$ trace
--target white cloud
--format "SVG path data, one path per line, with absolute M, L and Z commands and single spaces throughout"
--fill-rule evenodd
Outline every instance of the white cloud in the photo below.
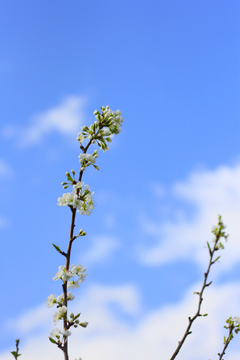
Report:
M 77 133 L 80 131 L 80 127 L 84 125 L 83 123 L 84 119 L 84 109 L 86 102 L 86 98 L 82 96 L 67 96 L 59 105 L 48 110 L 42 113 L 35 115 L 31 120 L 30 124 L 26 127 L 8 127 L 4 129 L 4 133 L 6 137 L 13 137 L 17 139 L 17 143 L 21 146 L 32 146 L 40 143 L 44 136 L 53 132 L 57 132 L 63 135 L 70 135 L 75 134 L 77 137 Z
M 80 356 L 85 360 L 89 359 L 106 360 L 130 360 L 134 359 L 143 360 L 149 359 L 153 360 L 166 359 L 170 358 L 183 334 L 188 323 L 188 316 L 192 316 L 196 312 L 198 300 L 197 295 L 193 295 L 193 291 L 198 289 L 202 284 L 196 284 L 187 291 L 184 297 L 179 303 L 166 306 L 147 312 L 140 304 L 140 296 L 136 288 L 130 285 L 115 287 L 93 286 L 86 292 L 81 301 L 75 304 L 76 311 L 82 311 L 81 320 L 90 322 L 87 329 L 73 329 L 70 339 L 70 358 L 74 359 Z M 203 303 L 203 313 L 208 312 L 209 316 L 197 319 L 192 328 L 193 333 L 188 337 L 177 358 L 179 360 L 198 360 L 216 358 L 217 354 L 223 347 L 223 335 L 227 335 L 227 331 L 222 327 L 229 316 L 239 315 L 240 282 L 228 284 L 220 287 L 211 286 L 207 289 Z M 44 321 L 46 329 L 34 337 L 30 330 L 27 339 L 21 332 L 21 353 L 25 360 L 43 360 L 49 360 L 61 357 L 60 351 L 47 338 L 48 333 L 52 328 L 49 321 Z M 234 338 L 226 352 L 228 360 L 238 360 L 240 348 L 238 334 Z M 112 302 L 116 302 L 123 311 L 135 316 L 135 326 L 123 317 L 119 317 L 108 305 Z M 27 326 L 29 330 L 38 322 L 43 323 L 39 316 L 40 308 L 36 308 L 36 322 L 33 310 L 30 316 L 26 316 L 27 325 L 22 322 L 23 333 Z M 7 353 L 0 353 L 0 360 L 4 360 L 11 356 Z
M 221 214 L 224 222 L 227 226 L 226 230 L 230 235 L 221 259 L 221 272 L 239 262 L 240 258 L 239 227 L 240 201 L 240 165 L 238 164 L 232 167 L 222 166 L 213 171 L 193 172 L 185 182 L 176 182 L 172 187 L 172 192 L 176 200 L 182 200 L 186 203 L 194 206 L 196 213 L 194 212 L 190 221 L 185 215 L 184 210 L 178 214 L 178 219 L 156 223 L 147 219 L 142 223 L 147 234 L 153 236 L 156 241 L 155 245 L 142 248 L 138 248 L 138 255 L 144 264 L 154 265 L 163 264 L 181 258 L 196 260 L 201 264 L 206 266 L 206 249 L 202 248 L 206 245 L 206 241 L 210 241 L 214 238 L 211 232 L 212 227 L 217 224 L 217 215 Z
M 46 323 L 49 323 L 49 319 L 50 315 L 49 310 L 46 306 L 41 305 L 36 308 L 26 311 L 22 314 L 16 319 L 12 320 L 10 319 L 6 325 L 6 329 L 9 330 L 13 329 L 13 328 L 21 334 L 27 333 L 36 328 L 45 326 Z
M 93 238 L 91 248 L 81 255 L 82 260 L 81 261 L 85 263 L 98 263 L 106 260 L 112 256 L 113 252 L 117 250 L 120 246 L 120 244 L 118 240 L 113 237 L 107 236 L 97 236 Z

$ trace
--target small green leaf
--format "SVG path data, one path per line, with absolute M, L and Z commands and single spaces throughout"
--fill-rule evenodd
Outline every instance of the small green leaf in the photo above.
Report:
M 57 343 L 53 338 L 49 337 L 49 340 L 53 343 L 57 344 Z
M 218 256 L 213 262 L 214 263 L 222 256 Z
M 61 251 L 58 245 L 56 245 L 52 243 L 52 244 L 56 250 L 60 253 L 61 253 Z
M 210 253 L 211 255 L 211 248 L 209 242 L 207 242 L 207 245 Z
M 75 320 L 82 314 L 81 313 L 77 314 L 76 316 L 74 316 L 73 320 Z
M 206 314 L 201 315 L 204 317 L 208 316 L 207 312 Z

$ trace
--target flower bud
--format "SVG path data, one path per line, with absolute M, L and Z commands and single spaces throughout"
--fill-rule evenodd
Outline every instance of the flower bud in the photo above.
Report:
M 80 323 L 80 327 L 81 326 L 85 328 L 88 326 L 88 322 L 82 322 L 84 323 Z

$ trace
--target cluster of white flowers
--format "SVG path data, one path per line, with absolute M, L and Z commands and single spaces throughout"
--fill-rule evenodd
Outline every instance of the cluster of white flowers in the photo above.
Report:
M 98 152 L 98 150 L 96 150 L 92 153 L 94 154 L 89 154 L 83 153 L 78 156 L 80 162 L 82 166 L 81 165 L 81 170 L 85 171 L 85 168 L 91 165 L 92 165 L 98 170 L 99 170 L 98 166 L 94 165 L 96 162 L 96 158 L 98 158 L 99 157 Z
M 54 306 L 55 304 L 62 305 L 64 301 L 64 295 L 63 293 L 57 297 L 53 294 L 50 295 L 47 299 L 46 303 L 49 308 Z M 73 300 L 75 297 L 72 293 L 71 291 L 67 293 L 67 300 Z
M 75 209 L 77 208 L 77 212 L 80 212 L 81 215 L 90 215 L 94 207 L 92 196 L 95 193 L 91 191 L 88 185 L 84 185 L 84 184 L 85 183 L 80 181 L 73 185 L 73 189 L 72 193 L 64 193 L 62 196 L 58 198 L 58 204 L 56 205 L 63 206 L 69 206 Z
M 89 127 L 85 125 L 81 128 L 82 132 L 78 133 L 77 140 L 82 144 L 87 137 L 93 143 L 97 143 L 98 145 L 104 152 L 109 149 L 106 142 L 111 142 L 114 134 L 116 135 L 121 132 L 121 128 L 123 121 L 120 110 L 112 111 L 108 106 L 104 107 L 105 106 L 101 107 L 102 112 L 101 113 L 97 110 L 94 111 L 96 121 Z
M 71 270 L 67 270 L 65 265 L 64 267 L 64 265 L 59 266 L 59 270 L 58 271 L 53 278 L 53 280 L 57 280 L 60 279 L 64 282 L 67 281 L 67 288 L 71 288 L 72 289 L 77 288 L 79 287 L 79 283 L 82 283 L 85 279 L 87 275 L 88 274 L 84 274 L 86 270 L 86 268 L 79 264 L 77 265 L 72 265 L 70 266 Z M 78 279 L 74 281 L 74 276 L 78 276 Z M 73 296 L 74 295 L 70 295 L 69 297 Z M 73 278 L 72 280 L 69 279 Z M 70 293 L 67 294 L 71 294 L 71 291 Z M 71 297 L 70 300 L 72 300 Z
M 57 297 L 53 293 L 48 297 L 46 303 L 49 308 L 56 305 L 58 309 L 53 315 L 53 320 L 55 325 L 57 325 L 59 320 L 64 319 L 68 322 L 69 325 L 67 329 L 65 329 L 61 330 L 57 328 L 53 330 L 50 334 L 51 338 L 55 337 L 59 340 L 61 333 L 65 337 L 71 336 L 71 332 L 68 329 L 71 326 L 77 327 L 78 326 L 87 327 L 88 323 L 87 322 L 79 323 L 78 317 L 81 315 L 79 314 L 75 316 L 72 312 L 69 319 L 67 319 L 67 308 L 64 304 L 64 295 L 63 293 Z M 88 274 L 85 274 L 86 268 L 82 265 L 79 264 L 75 265 L 70 265 L 71 270 L 67 270 L 65 265 L 59 266 L 58 271 L 54 276 L 53 280 L 61 279 L 63 282 L 67 282 L 67 287 L 73 289 L 79 287 L 79 283 L 82 283 L 85 279 Z M 67 293 L 67 301 L 72 301 L 76 297 L 72 294 L 72 290 Z M 78 278 L 77 280 L 73 280 L 76 275 Z
M 68 330 L 61 330 L 57 328 L 55 329 L 50 332 L 50 336 L 52 337 L 56 337 L 59 338 L 60 333 L 61 334 L 66 337 L 70 336 L 71 334 L 72 333 Z

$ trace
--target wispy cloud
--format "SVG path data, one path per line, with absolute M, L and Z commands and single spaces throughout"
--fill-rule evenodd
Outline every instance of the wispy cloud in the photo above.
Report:
M 7 137 L 13 137 L 17 139 L 18 145 L 24 147 L 38 145 L 46 135 L 56 132 L 62 135 L 71 135 L 80 131 L 80 127 L 83 126 L 84 116 L 84 108 L 86 104 L 86 98 L 82 96 L 68 96 L 58 105 L 42 113 L 34 115 L 28 126 L 24 127 L 9 126 L 4 129 L 4 135 Z
M 85 253 L 81 255 L 82 261 L 89 264 L 90 263 L 98 263 L 102 261 L 106 260 L 111 257 L 116 250 L 120 247 L 120 243 L 116 238 L 108 236 L 96 236 L 96 237 L 92 239 L 91 247 Z
M 136 359 L 143 360 L 147 359 L 156 360 L 170 358 L 185 330 L 188 323 L 188 316 L 192 316 L 196 311 L 198 299 L 192 292 L 198 290 L 201 284 L 197 283 L 188 290 L 180 302 L 148 311 L 142 309 L 140 303 L 140 294 L 133 285 L 126 285 L 113 287 L 93 286 L 85 293 L 80 302 L 75 302 L 76 311 L 82 310 L 81 321 L 89 321 L 88 329 L 73 329 L 70 341 L 70 358 L 76 358 L 105 360 Z M 210 316 L 203 318 L 198 318 L 193 327 L 193 332 L 186 341 L 178 356 L 178 360 L 198 360 L 214 358 L 223 347 L 223 335 L 227 335 L 227 331 L 222 327 L 228 317 L 237 315 L 239 310 L 240 282 L 217 287 L 212 286 L 207 289 L 203 304 L 203 313 L 207 312 Z M 58 348 L 49 342 L 47 338 L 48 333 L 51 329 L 49 322 L 45 322 L 45 327 L 36 337 L 30 331 L 27 338 L 23 335 L 26 325 L 21 321 L 23 329 L 20 348 L 25 360 L 40 360 L 44 359 L 48 360 L 60 357 Z M 236 335 L 227 351 L 228 360 L 239 360 L 239 342 Z M 116 302 L 125 313 L 135 314 L 135 326 L 123 317 L 119 317 L 116 312 L 108 304 L 112 302 Z M 26 317 L 26 321 L 36 324 L 34 310 L 30 316 Z M 0 353 L 0 360 L 4 360 L 9 357 L 9 353 Z M 42 323 L 39 317 L 39 308 L 36 308 L 36 319 Z M 27 327 L 33 329 L 28 323 Z M 227 304 L 231 303 L 231 309 Z
M 221 271 L 239 262 L 240 258 L 239 227 L 240 201 L 240 164 L 233 166 L 221 166 L 215 170 L 207 170 L 200 172 L 194 172 L 184 181 L 174 183 L 172 187 L 172 194 L 177 201 L 181 200 L 183 203 L 192 205 L 195 210 L 193 216 L 187 217 L 183 209 L 178 215 L 179 219 L 164 221 L 158 223 L 146 218 L 141 223 L 144 227 L 145 232 L 153 237 L 157 243 L 153 246 L 145 246 L 137 249 L 138 255 L 142 262 L 149 265 L 154 265 L 163 264 L 181 258 L 196 260 L 200 263 L 205 263 L 206 259 L 206 252 L 203 248 L 207 241 L 211 241 L 213 237 L 210 232 L 213 225 L 217 224 L 217 215 L 221 214 L 224 222 L 227 226 L 227 231 L 230 235 L 229 240 L 221 260 Z

